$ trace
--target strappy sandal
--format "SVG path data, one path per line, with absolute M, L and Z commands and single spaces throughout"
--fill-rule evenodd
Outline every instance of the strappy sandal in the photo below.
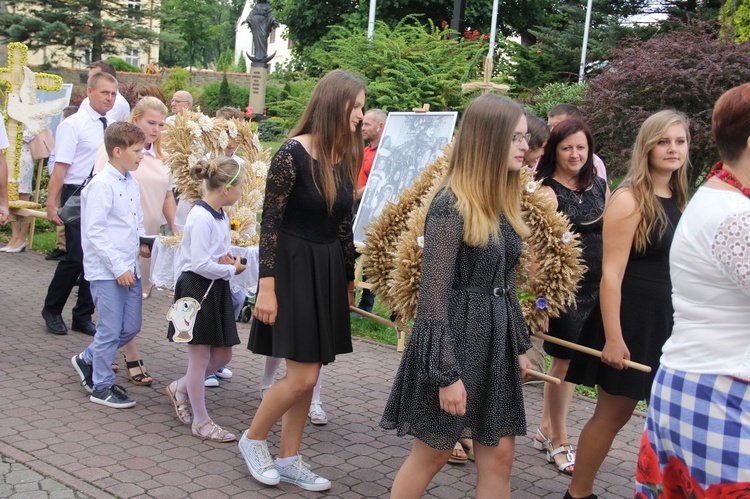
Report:
M 145 371 L 142 359 L 140 359 L 133 361 L 128 361 L 125 357 L 126 369 L 125 375 L 127 379 L 136 386 L 150 386 L 154 381 L 152 377 Z M 130 371 L 135 370 L 139 371 L 134 374 Z
M 547 461 L 554 464 L 560 472 L 568 475 L 572 475 L 573 471 L 568 469 L 575 466 L 575 452 L 573 446 L 568 443 L 563 443 L 558 447 L 554 449 L 552 447 L 553 444 L 550 442 L 547 452 Z M 566 459 L 560 465 L 554 457 L 564 454 L 562 457 Z
M 547 451 L 551 443 L 551 439 L 548 438 L 541 430 L 541 428 L 538 428 L 536 434 L 532 439 L 532 441 L 534 448 L 542 452 Z
M 190 424 L 192 421 L 192 416 L 189 405 L 188 395 L 186 391 L 178 390 L 177 387 L 179 382 L 175 381 L 166 387 L 166 391 L 173 403 L 178 419 L 184 424 Z M 177 396 L 179 394 L 186 396 L 182 401 L 178 401 Z
M 236 436 L 234 434 L 230 433 L 214 423 L 211 419 L 199 425 L 192 425 L 192 433 L 195 437 L 206 440 L 223 443 L 232 442 L 236 440 Z M 201 434 L 201 430 L 208 425 L 210 425 L 210 431 L 205 435 Z
M 456 443 L 448 460 L 449 463 L 454 464 L 464 464 L 468 461 L 468 457 L 467 457 L 463 447 L 460 442 L 456 442 Z
M 468 460 L 475 461 L 475 458 L 473 448 L 473 443 L 471 439 L 462 439 L 458 440 L 466 454 Z M 466 445 L 468 444 L 465 442 L 470 442 L 470 444 Z

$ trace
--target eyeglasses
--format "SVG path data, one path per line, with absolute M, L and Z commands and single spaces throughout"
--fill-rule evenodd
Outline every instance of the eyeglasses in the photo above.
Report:
M 187 103 L 190 101 L 186 100 L 171 99 L 171 101 L 170 101 L 172 104 L 177 103 Z
M 521 144 L 521 142 L 525 140 L 528 145 L 531 135 L 530 133 L 523 134 L 515 133 L 512 136 L 512 143 L 515 147 Z

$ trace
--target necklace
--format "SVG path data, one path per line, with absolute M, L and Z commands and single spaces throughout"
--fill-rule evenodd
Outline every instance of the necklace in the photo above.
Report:
M 728 171 L 723 169 L 723 165 L 720 160 L 713 168 L 707 176 L 706 179 L 710 179 L 711 177 L 715 177 L 724 182 L 740 190 L 746 197 L 750 198 L 750 188 L 745 187 L 737 178 Z
M 583 192 L 579 192 L 576 188 L 570 186 L 570 182 L 572 178 L 565 182 L 561 181 L 562 179 L 555 178 L 559 183 L 565 187 L 572 193 L 574 197 L 578 202 L 578 204 L 582 204 L 583 198 Z

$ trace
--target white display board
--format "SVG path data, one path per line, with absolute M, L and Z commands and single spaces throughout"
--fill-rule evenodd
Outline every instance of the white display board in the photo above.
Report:
M 442 154 L 442 149 L 453 137 L 458 112 L 432 112 L 426 113 L 404 112 L 393 112 L 388 115 L 385 127 L 357 213 L 354 225 L 354 243 L 364 243 L 364 228 L 379 216 L 387 201 L 396 202 L 402 192 L 416 180 L 425 167 Z
M 60 91 L 54 91 L 36 90 L 36 96 L 37 102 L 47 102 L 61 98 L 66 98 L 66 103 L 64 107 L 67 107 L 70 103 L 73 88 L 73 84 L 64 83 Z M 46 119 L 47 124 L 54 137 L 57 127 L 62 119 L 62 110 L 57 115 L 47 118 Z

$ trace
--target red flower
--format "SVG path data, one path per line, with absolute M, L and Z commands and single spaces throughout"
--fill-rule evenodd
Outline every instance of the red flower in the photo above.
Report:
M 444 29 L 449 25 L 448 21 L 444 20 L 443 20 L 441 24 L 441 28 Z
M 636 481 L 642 484 L 659 484 L 662 480 L 658 459 L 656 454 L 648 439 L 648 430 L 644 430 L 640 446 L 639 454 L 636 473 Z
M 663 475 L 663 490 L 665 499 L 705 499 L 706 495 L 699 483 L 695 479 L 691 477 L 687 468 L 681 459 L 675 456 L 670 456 Z
M 716 484 L 709 486 L 706 492 L 706 499 L 741 499 L 750 497 L 750 483 L 746 482 L 741 483 L 734 483 Z

